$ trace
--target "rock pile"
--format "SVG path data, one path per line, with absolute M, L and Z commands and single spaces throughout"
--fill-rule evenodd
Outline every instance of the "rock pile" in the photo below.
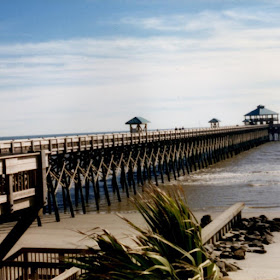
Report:
M 209 244 L 205 245 L 205 247 L 209 253 L 210 257 L 219 267 L 223 275 L 224 276 L 228 276 L 227 272 L 231 271 L 235 271 L 240 268 L 236 265 L 228 262 L 223 259 L 229 259 L 240 260 L 245 259 L 246 253 L 257 253 L 262 254 L 266 253 L 265 246 L 263 245 L 270 245 L 273 241 L 273 236 L 272 232 L 280 232 L 280 218 L 276 218 L 270 221 L 266 216 L 262 215 L 260 217 L 244 218 L 237 222 L 232 229 L 222 237 L 221 237 L 219 241 L 214 244 Z M 209 217 L 206 218 L 209 220 Z

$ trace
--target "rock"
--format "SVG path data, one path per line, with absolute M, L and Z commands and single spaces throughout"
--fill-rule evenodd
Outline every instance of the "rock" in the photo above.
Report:
M 238 244 L 235 244 L 231 246 L 231 251 L 233 251 L 233 252 L 241 248 L 242 247 Z
M 225 276 L 221 279 L 224 280 L 231 280 L 233 279 L 228 276 Z
M 239 248 L 241 249 L 236 250 L 233 254 L 233 258 L 237 260 L 240 260 L 245 259 L 246 250 Z
M 247 234 L 249 235 L 245 235 L 245 240 L 248 241 L 261 240 L 261 237 L 260 236 L 256 234 L 251 235 Z
M 238 266 L 231 263 L 228 263 L 221 259 L 228 259 L 232 258 L 237 260 L 241 260 L 245 258 L 247 252 L 262 254 L 267 253 L 263 246 L 273 243 L 273 236 L 272 231 L 280 231 L 280 217 L 269 221 L 266 216 L 262 215 L 259 217 L 255 217 L 248 219 L 242 219 L 235 224 L 233 229 L 220 238 L 219 242 L 216 242 L 213 247 L 212 243 L 210 246 L 206 245 L 207 250 L 210 254 L 212 260 L 218 265 L 223 276 L 225 276 L 226 271 L 235 271 L 240 268 Z M 204 219 L 209 221 L 210 216 L 206 215 Z M 227 279 L 226 277 L 221 279 Z
M 255 249 L 251 251 L 254 253 L 262 254 L 267 253 L 267 251 L 263 249 Z
M 220 269 L 221 271 L 225 271 L 226 267 L 225 262 L 220 260 L 216 262 L 216 264 Z
M 225 270 L 228 272 L 236 271 L 240 269 L 239 267 L 233 264 L 226 262 L 225 263 Z
M 260 215 L 259 217 L 263 223 L 264 222 L 265 222 L 269 219 L 264 215 Z
M 263 244 L 262 241 L 258 240 L 253 240 L 249 245 L 248 243 L 249 247 L 258 247 L 263 248 Z
M 273 243 L 273 239 L 271 235 L 266 234 L 264 238 L 262 239 L 262 243 L 266 245 L 272 244 Z
M 201 223 L 200 224 L 201 228 L 203 228 L 211 222 L 212 220 L 210 215 L 204 215 L 201 219 Z
M 270 231 L 273 232 L 279 232 L 280 230 L 280 222 L 274 220 L 270 222 Z
M 233 254 L 232 252 L 224 251 L 222 251 L 221 255 L 220 253 L 220 258 L 222 258 L 227 259 L 232 258 Z

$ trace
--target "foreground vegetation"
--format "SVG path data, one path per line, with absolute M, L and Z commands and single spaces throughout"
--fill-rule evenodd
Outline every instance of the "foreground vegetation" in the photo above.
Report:
M 167 192 L 155 186 L 150 186 L 145 193 L 134 200 L 135 205 L 145 220 L 148 226 L 147 228 L 141 228 L 137 226 L 132 222 L 122 217 L 138 234 L 134 239 L 136 245 L 131 247 L 123 244 L 105 229 L 101 234 L 95 234 L 91 236 L 98 244 L 98 248 L 90 248 L 92 252 L 92 256 L 84 256 L 77 259 L 79 263 L 74 265 L 87 271 L 80 276 L 84 280 L 93 279 L 172 279 L 213 280 L 219 279 L 219 268 L 207 258 L 207 253 L 203 247 L 201 240 L 201 229 L 189 208 L 187 207 L 181 191 L 177 188 L 171 192 Z

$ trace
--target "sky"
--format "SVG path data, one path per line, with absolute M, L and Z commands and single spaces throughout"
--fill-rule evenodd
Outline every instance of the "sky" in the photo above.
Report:
M 128 130 L 125 122 L 136 116 L 144 117 L 151 122 L 148 129 L 168 129 L 178 127 L 209 127 L 208 121 L 214 117 L 220 119 L 222 126 L 242 124 L 243 116 L 260 104 L 280 113 L 280 0 L 194 0 L 0 0 L 0 98 L 1 102 L 0 119 L 0 136 L 119 131 Z

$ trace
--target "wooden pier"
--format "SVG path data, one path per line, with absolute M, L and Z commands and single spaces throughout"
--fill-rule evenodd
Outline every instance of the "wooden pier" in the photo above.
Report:
M 179 177 L 226 159 L 268 141 L 270 129 L 269 125 L 251 125 L 249 126 L 221 127 L 220 128 L 156 131 L 136 133 L 120 133 L 48 138 L 29 139 L 0 142 L 0 223 L 14 219 L 18 219 L 16 226 L 0 245 L 0 261 L 4 258 L 12 246 L 36 218 L 40 224 L 39 214 L 44 210 L 55 214 L 56 221 L 60 220 L 57 198 L 58 193 L 62 196 L 63 206 L 61 210 L 68 211 L 74 218 L 77 207 L 86 213 L 88 203 L 93 203 L 98 211 L 101 198 L 105 198 L 107 204 L 111 206 L 112 200 L 121 201 L 123 193 L 128 197 L 143 189 L 146 183 L 151 182 L 157 185 L 168 181 L 175 180 Z M 93 201 L 89 200 L 90 194 L 94 197 Z

